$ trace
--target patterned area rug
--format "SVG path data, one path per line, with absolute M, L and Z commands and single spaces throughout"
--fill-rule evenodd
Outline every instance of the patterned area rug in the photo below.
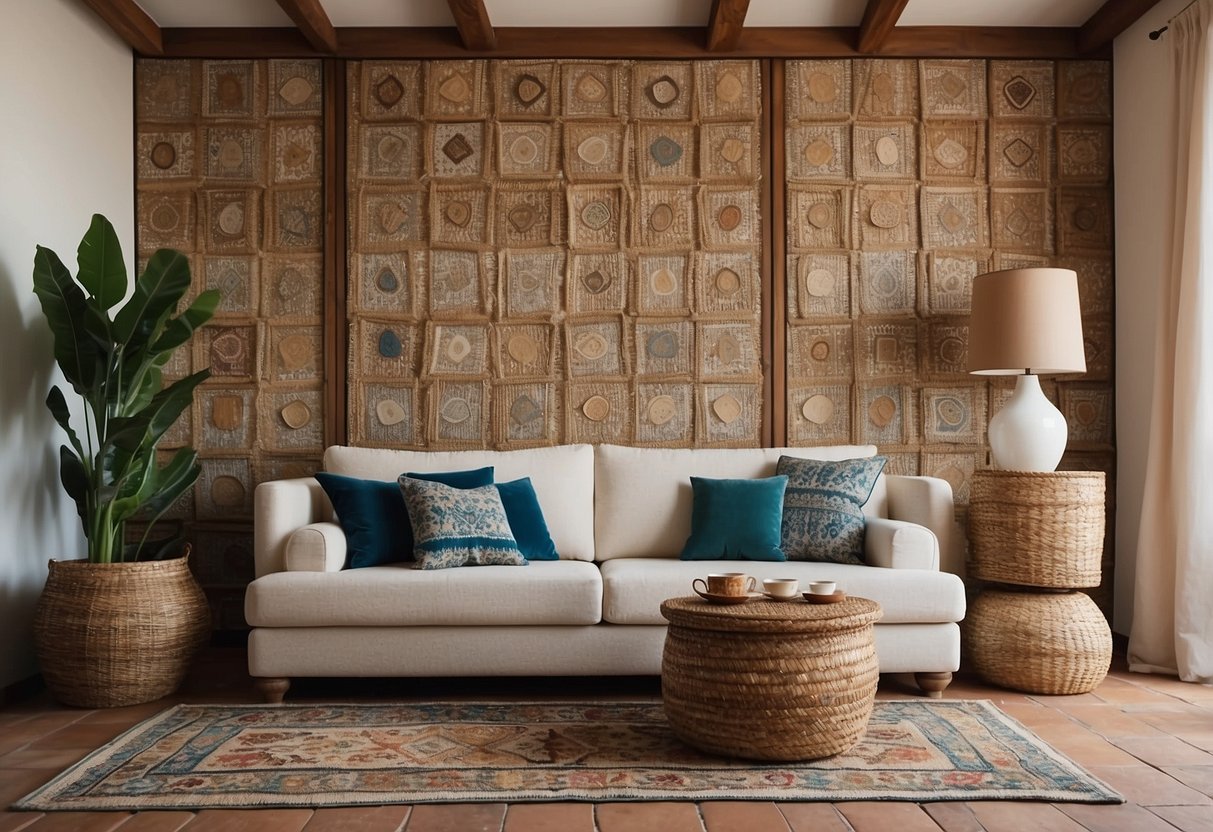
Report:
M 1123 802 L 1119 795 L 985 701 L 878 701 L 865 738 L 848 753 L 811 763 L 761 764 L 717 758 L 690 750 L 671 734 L 659 703 L 481 703 L 404 705 L 176 706 L 132 728 L 17 803 L 14 808 L 44 810 L 143 810 L 156 808 L 271 807 L 480 801 L 735 800 L 899 800 L 922 801 L 1014 799 L 1080 802 Z

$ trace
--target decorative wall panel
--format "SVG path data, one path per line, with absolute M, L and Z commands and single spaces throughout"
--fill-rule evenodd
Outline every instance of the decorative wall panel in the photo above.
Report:
M 570 442 L 609 442 L 664 446 L 759 444 L 762 424 L 760 301 L 760 75 L 758 62 L 366 61 L 348 65 L 350 394 L 349 437 L 353 444 L 398 447 L 522 447 Z

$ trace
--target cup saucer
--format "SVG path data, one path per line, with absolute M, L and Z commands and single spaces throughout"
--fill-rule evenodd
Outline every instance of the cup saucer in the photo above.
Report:
M 761 594 L 769 600 L 781 602 L 786 602 L 798 600 L 798 594 L 794 594 L 789 596 L 780 596 L 764 591 Z
M 763 593 L 749 593 L 745 595 L 725 595 L 703 592 L 697 589 L 693 589 L 699 596 L 710 603 L 721 605 L 735 605 L 747 603 L 763 596 Z
M 837 589 L 834 593 L 828 594 L 816 594 L 809 592 L 802 593 L 805 600 L 811 603 L 820 604 L 838 603 L 846 600 L 846 595 L 844 591 Z

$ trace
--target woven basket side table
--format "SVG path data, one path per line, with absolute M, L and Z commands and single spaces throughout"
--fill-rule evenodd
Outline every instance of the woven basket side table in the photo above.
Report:
M 830 756 L 851 748 L 862 737 L 871 714 L 879 675 L 872 626 L 882 615 L 879 604 L 868 599 L 850 598 L 840 604 L 816 605 L 800 602 L 761 601 L 737 606 L 715 606 L 694 597 L 665 600 L 660 610 L 670 623 L 663 653 L 662 692 L 665 711 L 674 734 L 691 746 L 710 753 L 750 759 L 792 761 Z

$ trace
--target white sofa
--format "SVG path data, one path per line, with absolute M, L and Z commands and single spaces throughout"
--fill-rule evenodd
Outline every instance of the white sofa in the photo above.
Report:
M 331 446 L 323 456 L 326 472 L 392 482 L 405 471 L 430 472 L 494 466 L 497 482 L 530 476 L 561 560 L 520 566 L 483 566 L 424 571 L 403 563 L 342 571 L 346 540 L 316 479 L 270 481 L 257 487 L 255 498 L 255 579 L 247 589 L 245 612 L 252 629 L 248 650 L 250 672 L 267 701 L 281 701 L 292 677 L 643 675 L 660 673 L 665 624 L 658 607 L 664 598 L 691 594 L 691 580 L 712 571 L 743 571 L 756 576 L 836 580 L 846 592 L 879 601 L 885 614 L 874 630 L 881 671 L 915 673 L 921 688 L 938 696 L 958 667 L 965 595 L 955 554 L 958 543 L 950 485 L 936 478 L 882 475 L 866 506 L 866 565 L 800 562 L 684 562 L 677 558 L 690 530 L 691 496 L 689 477 L 752 478 L 773 475 L 780 455 L 832 460 L 874 455 L 875 446 L 756 449 L 668 449 L 575 445 L 511 451 L 421 452 Z

